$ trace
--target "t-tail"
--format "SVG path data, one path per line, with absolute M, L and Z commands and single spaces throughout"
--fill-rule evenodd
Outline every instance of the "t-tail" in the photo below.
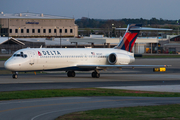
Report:
M 115 48 L 116 49 L 120 49 L 124 50 L 129 51 L 131 52 L 132 48 L 133 47 L 138 35 L 140 31 L 141 30 L 134 30 L 134 28 L 138 28 L 142 27 L 142 24 L 129 24 L 123 37 L 120 42 Z M 124 29 L 123 27 L 122 29 Z
M 126 31 L 123 37 L 120 42 L 115 48 L 116 49 L 120 49 L 125 50 L 131 52 L 132 49 L 137 38 L 140 31 L 143 30 L 149 30 L 162 31 L 160 30 L 165 31 L 171 31 L 172 29 L 154 28 L 150 28 L 142 27 L 142 24 L 129 24 L 127 28 L 116 28 L 116 30 L 126 30 Z

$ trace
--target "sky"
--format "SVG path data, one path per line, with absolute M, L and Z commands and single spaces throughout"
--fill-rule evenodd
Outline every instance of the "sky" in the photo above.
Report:
M 20 13 L 30 11 L 28 12 L 35 13 L 41 13 L 45 14 L 56 15 L 66 17 L 71 17 L 77 19 L 84 17 L 87 17 L 97 19 L 112 19 L 133 18 L 137 18 L 150 19 L 154 17 L 158 19 L 163 18 L 161 19 L 175 20 L 179 20 L 180 18 L 180 14 L 179 10 L 180 0 L 0 0 L 0 12 L 4 12 L 4 14 L 8 13 L 12 14 L 13 13 Z

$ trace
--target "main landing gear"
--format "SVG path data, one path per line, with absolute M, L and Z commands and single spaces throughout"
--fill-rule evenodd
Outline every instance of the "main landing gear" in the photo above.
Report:
M 18 77 L 18 73 L 16 72 L 11 72 L 13 73 L 12 78 L 17 79 Z
M 93 78 L 99 78 L 100 77 L 100 73 L 96 70 L 93 72 L 91 73 L 93 74 L 91 74 Z M 75 72 L 73 71 L 67 71 L 67 76 L 70 77 L 75 77 Z
M 73 71 L 68 71 L 67 74 L 68 77 L 75 77 L 75 72 Z
M 92 77 L 95 78 L 99 78 L 100 77 L 100 73 L 97 72 L 99 71 L 94 70 L 96 71 L 92 72 Z

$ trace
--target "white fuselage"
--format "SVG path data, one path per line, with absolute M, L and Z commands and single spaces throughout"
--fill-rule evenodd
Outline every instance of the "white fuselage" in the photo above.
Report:
M 60 70 L 64 68 L 75 67 L 78 65 L 109 65 L 108 61 L 107 59 L 110 54 L 113 53 L 117 54 L 119 56 L 119 60 L 114 64 L 117 65 L 121 65 L 125 64 L 126 65 L 134 61 L 134 58 L 133 53 L 126 51 L 118 49 L 108 48 L 75 48 L 77 49 L 71 48 L 25 48 L 27 49 L 22 49 L 15 52 L 13 56 L 8 59 L 5 64 L 5 68 L 12 71 L 28 71 L 47 70 Z M 23 53 L 22 55 L 20 54 Z

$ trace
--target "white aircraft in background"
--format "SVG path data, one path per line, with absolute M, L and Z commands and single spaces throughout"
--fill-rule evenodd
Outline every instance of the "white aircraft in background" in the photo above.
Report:
M 137 67 L 168 67 L 165 65 L 127 65 L 135 61 L 134 55 L 131 51 L 140 30 L 172 30 L 170 29 L 146 28 L 143 28 L 141 24 L 131 24 L 126 28 L 126 32 L 123 37 L 119 44 L 116 47 L 112 48 L 31 48 L 21 49 L 17 51 L 6 61 L 4 65 L 6 69 L 12 71 L 13 75 L 13 79 L 18 77 L 17 72 L 24 71 L 24 72 L 33 71 L 67 71 L 67 76 L 70 77 L 75 77 L 75 71 L 88 71 L 93 70 L 92 75 L 93 78 L 98 78 L 100 77 L 99 70 L 105 70 L 109 68 L 113 68 L 132 67 L 132 68 Z M 118 28 L 121 29 L 125 29 L 123 28 Z

